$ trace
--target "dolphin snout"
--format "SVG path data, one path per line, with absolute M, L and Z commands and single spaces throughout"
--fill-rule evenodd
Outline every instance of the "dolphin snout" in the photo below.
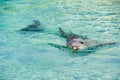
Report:
M 73 51 L 74 50 L 78 50 L 78 46 L 72 46 Z
M 76 42 L 72 41 L 70 42 L 68 42 L 67 46 L 73 49 L 74 50 L 78 50 L 79 48 L 79 46 Z

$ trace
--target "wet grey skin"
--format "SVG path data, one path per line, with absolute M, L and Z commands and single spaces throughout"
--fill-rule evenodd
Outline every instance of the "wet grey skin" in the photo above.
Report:
M 67 42 L 66 46 L 73 49 L 74 50 L 80 50 L 85 48 L 89 46 L 92 42 L 93 41 L 91 41 L 86 38 L 85 37 L 73 34 L 69 34 L 65 33 L 65 31 L 61 29 L 63 28 L 59 28 L 59 30 L 62 36 L 66 38 Z
M 27 25 L 29 26 L 20 30 L 21 31 L 40 31 L 42 30 L 38 27 L 42 24 L 37 20 L 32 20 L 35 22 L 33 24 L 29 25 Z
M 90 40 L 89 39 L 82 36 L 77 35 L 73 34 L 68 34 L 63 30 L 61 29 L 63 28 L 59 28 L 59 30 L 62 36 L 66 38 L 67 41 L 66 46 L 74 50 L 74 51 L 79 50 L 81 50 L 86 49 L 91 47 L 94 48 L 102 47 L 103 46 L 116 44 L 116 42 L 109 43 L 97 44 L 96 41 Z

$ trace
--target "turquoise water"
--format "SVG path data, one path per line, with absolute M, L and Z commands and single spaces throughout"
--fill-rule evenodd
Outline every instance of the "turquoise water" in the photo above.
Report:
M 0 80 L 120 80 L 120 23 L 120 1 L 118 0 L 61 0 L 6 0 L 0 0 Z M 110 47 L 106 48 L 104 47 L 88 55 L 83 56 L 79 55 L 80 53 L 76 56 L 68 51 L 63 51 L 57 48 L 48 45 L 48 43 L 52 43 L 57 44 L 61 46 L 66 46 L 66 40 L 58 35 L 58 28 L 61 27 L 69 33 L 70 32 L 87 37 L 98 42 L 118 42 L 117 45 Z M 19 30 L 25 27 L 29 24 L 31 24 L 33 20 L 40 20 L 42 29 L 43 27 L 45 32 L 19 32 Z

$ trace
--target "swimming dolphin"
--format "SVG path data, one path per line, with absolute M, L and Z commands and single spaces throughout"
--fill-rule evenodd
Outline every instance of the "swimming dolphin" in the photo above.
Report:
M 40 31 L 42 30 L 38 27 L 42 24 L 37 20 L 32 20 L 35 22 L 33 24 L 29 25 L 27 25 L 29 26 L 20 30 L 21 31 Z
M 79 49 L 80 50 L 85 48 L 91 45 L 89 44 L 94 41 L 92 41 L 88 40 L 88 38 L 81 36 L 73 34 L 69 34 L 65 33 L 66 32 L 61 29 L 63 28 L 59 28 L 61 35 L 67 39 L 67 46 L 73 49 L 74 50 L 78 50 Z
M 116 42 L 108 43 L 97 44 L 95 41 L 91 40 L 88 39 L 88 38 L 81 36 L 73 34 L 68 34 L 63 30 L 61 29 L 63 28 L 59 28 L 59 30 L 62 36 L 66 38 L 67 40 L 67 45 L 66 46 L 74 50 L 81 50 L 92 47 L 92 50 L 94 46 L 94 48 L 101 47 L 107 45 L 111 45 L 116 44 Z

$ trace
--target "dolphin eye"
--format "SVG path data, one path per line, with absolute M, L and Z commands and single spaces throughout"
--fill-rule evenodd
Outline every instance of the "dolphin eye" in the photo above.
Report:
M 80 42 L 78 43 L 84 44 L 84 42 Z

